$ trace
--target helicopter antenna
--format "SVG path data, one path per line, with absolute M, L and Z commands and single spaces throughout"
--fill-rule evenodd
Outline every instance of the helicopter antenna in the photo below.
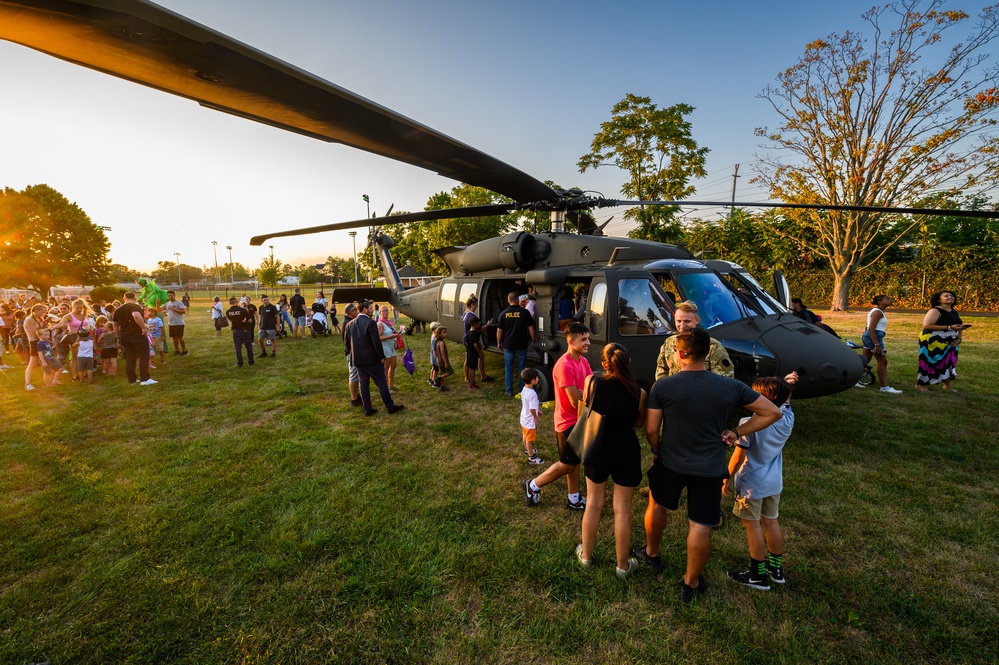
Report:
M 610 257 L 607 264 L 608 267 L 614 265 L 619 251 L 628 249 L 628 247 L 618 246 L 613 249 Z

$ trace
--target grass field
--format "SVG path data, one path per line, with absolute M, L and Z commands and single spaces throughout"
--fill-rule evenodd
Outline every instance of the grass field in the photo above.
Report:
M 276 357 L 236 370 L 228 332 L 216 339 L 208 321 L 208 301 L 196 301 L 187 329 L 191 354 L 154 371 L 155 387 L 126 386 L 124 376 L 26 393 L 19 370 L 0 374 L 0 406 L 5 414 L 0 463 L 0 663 L 473 663 L 824 662 L 996 662 L 999 658 L 999 510 L 999 381 L 996 377 L 999 318 L 974 318 L 961 352 L 959 394 L 914 392 L 917 316 L 889 312 L 890 381 L 906 393 L 892 397 L 868 388 L 795 404 L 798 425 L 786 451 L 782 508 L 788 585 L 764 594 L 727 582 L 724 571 L 745 563 L 745 533 L 732 518 L 715 536 L 705 600 L 682 606 L 676 589 L 684 564 L 685 520 L 673 519 L 665 533 L 662 577 L 643 570 L 625 582 L 615 578 L 609 498 L 598 537 L 595 567 L 583 572 L 573 556 L 582 516 L 564 509 L 564 482 L 545 489 L 539 509 L 525 508 L 519 482 L 533 473 L 520 449 L 517 402 L 504 398 L 501 383 L 471 394 L 455 382 L 450 393 L 431 392 L 425 384 L 427 335 L 412 336 L 419 366 L 418 378 L 400 375 L 402 413 L 365 418 L 347 403 L 342 343 L 333 338 L 281 343 Z M 825 317 L 841 333 L 859 340 L 863 312 Z M 542 457 L 554 459 L 550 420 L 538 435 Z M 636 495 L 634 542 L 641 543 L 643 499 Z M 489 356 L 492 374 L 501 375 L 500 359 Z

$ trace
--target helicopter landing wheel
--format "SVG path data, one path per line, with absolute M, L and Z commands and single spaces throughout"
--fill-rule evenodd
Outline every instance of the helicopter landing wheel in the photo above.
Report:
M 874 371 L 868 363 L 864 368 L 860 377 L 858 381 L 858 385 L 866 387 L 874 383 L 875 379 L 875 375 Z

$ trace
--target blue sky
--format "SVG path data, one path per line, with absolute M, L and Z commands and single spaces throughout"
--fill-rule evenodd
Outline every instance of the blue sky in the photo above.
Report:
M 707 178 L 698 183 L 697 199 L 729 199 L 734 164 L 741 163 L 737 198 L 756 202 L 767 197 L 750 184 L 755 157 L 763 152 L 752 130 L 778 120 L 759 92 L 802 54 L 805 44 L 830 33 L 865 28 L 860 16 L 872 1 L 802 2 L 522 2 L 486 3 L 434 0 L 418 3 L 383 0 L 349 3 L 290 0 L 164 0 L 164 6 L 417 120 L 542 179 L 618 196 L 624 174 L 610 167 L 579 174 L 575 166 L 615 103 L 629 93 L 651 97 L 656 105 L 691 104 L 694 139 L 710 149 Z M 341 146 L 328 144 L 201 108 L 197 104 L 71 65 L 8 42 L 0 42 L 0 186 L 19 188 L 45 182 L 79 204 L 97 224 L 109 226 L 113 261 L 146 270 L 179 252 L 181 263 L 213 265 L 212 241 L 231 246 L 234 260 L 255 268 L 270 249 L 249 246 L 249 237 L 259 233 L 359 218 L 367 214 L 361 195 L 370 195 L 373 212 L 421 210 L 430 195 L 458 184 L 434 174 Z M 275 255 L 288 263 L 320 263 L 329 255 L 351 256 L 351 243 L 346 231 L 273 241 Z M 975 13 L 986 3 L 954 2 L 947 6 Z M 618 213 L 608 230 L 625 234 L 629 226 Z

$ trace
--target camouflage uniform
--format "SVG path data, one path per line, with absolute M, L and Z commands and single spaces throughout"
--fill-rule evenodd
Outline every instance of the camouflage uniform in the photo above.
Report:
M 676 354 L 676 335 L 671 335 L 663 342 L 657 361 L 656 380 L 675 374 L 681 370 Z M 716 339 L 711 338 L 710 350 L 705 362 L 708 370 L 723 376 L 734 378 L 734 366 L 725 348 Z

